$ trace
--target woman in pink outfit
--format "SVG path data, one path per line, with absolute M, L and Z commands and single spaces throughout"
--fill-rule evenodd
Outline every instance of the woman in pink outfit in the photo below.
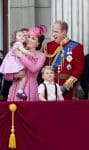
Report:
M 27 80 L 26 85 L 24 90 L 27 96 L 27 101 L 37 101 L 38 99 L 38 90 L 37 77 L 40 70 L 44 64 L 45 62 L 46 57 L 45 54 L 39 51 L 36 50 L 39 50 L 41 48 L 43 40 L 44 40 L 44 33 L 48 32 L 47 31 L 46 27 L 44 25 L 40 25 L 42 26 L 39 26 L 29 29 L 28 33 L 27 42 L 27 50 L 24 50 L 24 49 L 20 51 L 21 50 L 17 50 L 16 52 L 16 56 L 19 58 L 20 62 L 24 65 L 26 71 L 25 71 L 27 78 Z M 18 90 L 20 80 L 18 79 L 20 78 L 25 75 L 24 74 L 23 70 L 21 74 L 21 70 L 20 73 L 7 74 L 6 77 L 6 79 L 11 80 L 13 80 L 13 83 L 9 91 L 8 100 L 9 101 L 22 101 L 25 99 L 21 99 L 16 96 L 16 94 Z M 33 53 L 32 54 L 32 57 L 27 56 L 25 55 L 29 52 Z

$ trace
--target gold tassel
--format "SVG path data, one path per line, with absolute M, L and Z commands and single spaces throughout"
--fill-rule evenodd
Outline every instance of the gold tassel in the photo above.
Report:
M 15 134 L 13 133 L 11 133 L 9 140 L 9 148 L 14 149 L 12 148 L 16 148 L 16 143 Z
M 16 111 L 17 107 L 15 104 L 10 104 L 9 107 L 9 109 L 12 113 L 12 120 L 11 133 L 9 139 L 9 143 L 8 147 L 11 149 L 15 149 L 16 147 L 16 139 L 15 135 L 14 122 L 14 112 Z

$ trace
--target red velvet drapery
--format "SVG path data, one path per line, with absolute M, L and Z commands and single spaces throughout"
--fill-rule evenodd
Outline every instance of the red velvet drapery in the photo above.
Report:
M 14 102 L 17 106 L 17 110 L 15 113 L 15 131 L 17 147 L 16 150 L 89 150 L 89 101 L 67 101 L 63 102 Z M 0 105 L 0 150 L 8 150 L 8 143 L 10 134 L 11 124 L 11 112 L 10 112 L 8 107 L 10 103 L 8 102 L 1 102 Z

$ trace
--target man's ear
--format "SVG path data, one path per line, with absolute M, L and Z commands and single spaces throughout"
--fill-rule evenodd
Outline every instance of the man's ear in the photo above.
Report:
M 63 30 L 63 35 L 66 35 L 67 31 L 66 33 L 66 30 Z

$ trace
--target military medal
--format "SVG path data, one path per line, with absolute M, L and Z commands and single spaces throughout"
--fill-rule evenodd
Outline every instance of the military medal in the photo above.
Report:
M 66 62 L 71 62 L 73 58 L 72 57 L 71 55 L 68 55 L 66 59 L 68 61 Z
M 71 55 L 68 55 L 66 59 L 68 63 L 69 63 L 66 67 L 68 71 L 72 69 L 72 65 L 70 63 L 72 60 L 73 59 Z
M 70 64 L 69 63 L 66 67 L 69 72 L 72 68 L 72 65 Z
M 69 64 L 66 66 L 66 68 L 69 72 L 72 68 L 72 65 L 70 63 L 73 59 L 72 54 L 72 50 L 71 52 L 70 48 L 68 48 L 67 55 L 66 59 Z
M 68 48 L 67 55 L 72 55 L 72 50 L 71 52 L 70 48 Z

